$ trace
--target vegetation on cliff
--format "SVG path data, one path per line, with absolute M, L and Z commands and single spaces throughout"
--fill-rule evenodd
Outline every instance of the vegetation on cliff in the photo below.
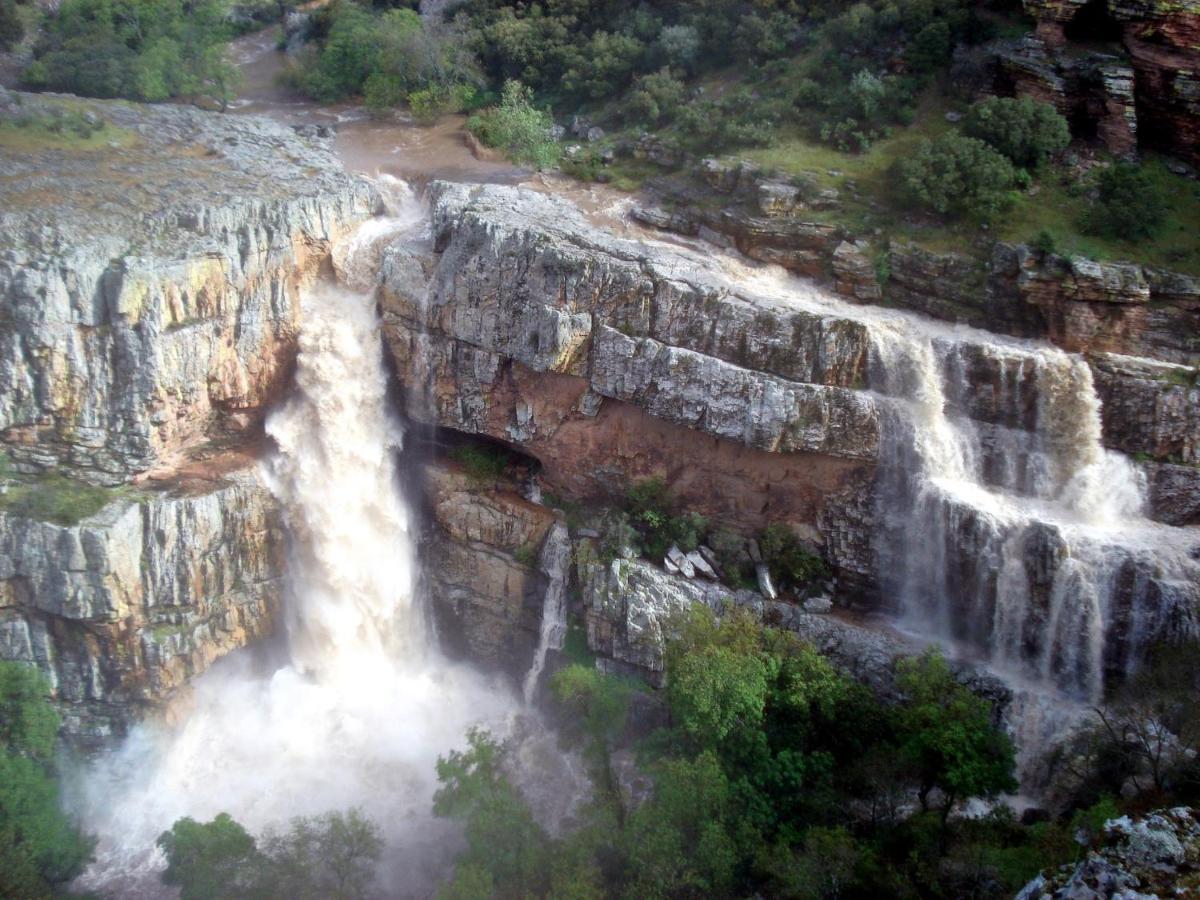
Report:
M 35 898 L 54 896 L 79 873 L 91 857 L 93 842 L 80 832 L 62 810 L 54 750 L 60 720 L 48 701 L 49 687 L 36 669 L 20 663 L 0 661 L 0 894 L 6 897 Z
M 868 690 L 837 673 L 823 657 L 788 634 L 760 626 L 741 612 L 719 619 L 697 607 L 682 622 L 669 648 L 667 701 L 671 726 L 645 739 L 638 754 L 655 787 L 644 802 L 635 802 L 614 772 L 613 748 L 623 741 L 629 686 L 577 663 L 561 670 L 551 679 L 554 694 L 567 715 L 566 739 L 582 744 L 600 790 L 579 831 L 555 840 L 540 830 L 504 775 L 503 747 L 485 733 L 472 733 L 468 750 L 443 758 L 438 811 L 464 821 L 469 845 L 442 897 L 541 896 L 628 897 L 742 896 L 757 892 L 772 896 L 902 896 L 920 890 L 955 891 L 971 882 L 939 862 L 948 853 L 967 852 L 983 832 L 999 854 L 1013 846 L 1032 851 L 1030 859 L 1006 873 L 1006 885 L 1015 885 L 1060 854 L 1039 855 L 1031 836 L 1001 816 L 985 826 L 948 819 L 949 812 L 969 797 L 987 797 L 1012 787 L 1012 747 L 992 723 L 991 707 L 955 681 L 948 666 L 934 653 L 908 662 L 900 679 L 907 698 L 895 707 L 881 704 Z M 929 813 L 902 816 L 898 797 L 911 787 L 923 796 Z

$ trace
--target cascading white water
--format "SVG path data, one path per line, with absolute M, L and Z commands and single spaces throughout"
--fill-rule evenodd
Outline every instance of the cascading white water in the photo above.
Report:
M 1145 519 L 1142 478 L 1129 459 L 1102 446 L 1101 408 L 1086 360 L 1044 344 L 1007 338 L 881 308 L 848 303 L 780 269 L 723 257 L 717 262 L 736 288 L 784 307 L 859 321 L 866 327 L 871 352 L 869 387 L 879 395 L 883 422 L 880 478 L 878 482 L 880 579 L 884 596 L 912 631 L 985 659 L 1023 684 L 1064 693 L 1067 701 L 1096 702 L 1111 675 L 1132 672 L 1149 642 L 1200 634 L 1200 538 L 1193 529 L 1170 528 Z
M 566 525 L 557 520 L 547 534 L 539 557 L 539 569 L 547 579 L 539 638 L 532 662 L 523 683 L 523 695 L 526 705 L 533 703 L 548 651 L 561 649 L 567 632 L 566 609 L 566 583 L 571 555 L 571 546 Z
M 180 727 L 140 726 L 124 747 L 89 777 L 83 806 L 84 824 L 101 839 L 97 858 L 81 885 L 129 897 L 162 895 L 154 839 L 181 815 L 206 820 L 224 810 L 253 831 L 286 822 L 289 817 L 357 806 L 381 826 L 387 845 L 380 889 L 389 896 L 427 896 L 443 871 L 459 840 L 454 826 L 431 816 L 436 757 L 462 743 L 468 726 L 481 723 L 503 735 L 511 726 L 519 704 L 503 686 L 443 659 L 427 642 L 415 590 L 414 554 L 394 459 L 402 431 L 388 413 L 382 351 L 372 296 L 328 285 L 305 295 L 295 394 L 270 416 L 267 427 L 279 450 L 268 464 L 268 480 L 284 511 L 291 545 L 287 584 L 289 661 L 270 673 L 259 672 L 245 653 L 222 661 L 196 680 L 190 709 Z M 367 284 L 381 237 L 394 240 L 419 219 L 409 216 L 372 221 L 338 250 L 337 270 L 350 284 Z

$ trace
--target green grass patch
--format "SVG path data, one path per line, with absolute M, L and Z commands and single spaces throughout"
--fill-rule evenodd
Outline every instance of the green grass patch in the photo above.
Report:
M 56 472 L 40 475 L 6 479 L 3 483 L 7 489 L 0 497 L 0 512 L 64 526 L 74 525 L 96 514 L 109 503 L 125 493 L 120 489 L 100 487 L 74 480 Z
M 922 99 L 912 126 L 898 128 L 860 154 L 845 153 L 807 138 L 800 131 L 785 132 L 771 146 L 740 151 L 730 157 L 745 159 L 784 176 L 806 176 L 820 187 L 839 190 L 839 208 L 808 213 L 805 218 L 844 226 L 854 234 L 867 235 L 879 228 L 890 239 L 910 241 L 931 251 L 972 253 L 981 232 L 978 222 L 937 223 L 898 207 L 892 195 L 892 165 L 912 152 L 921 138 L 932 139 L 955 127 L 944 118 L 947 111 L 965 111 L 965 107 L 929 91 Z M 1052 238 L 1057 253 L 1106 261 L 1125 260 L 1200 275 L 1200 184 L 1170 172 L 1164 159 L 1149 157 L 1143 167 L 1170 202 L 1167 217 L 1159 235 L 1152 240 L 1137 243 L 1107 239 L 1082 232 L 1081 223 L 1090 203 L 1086 190 L 1062 172 L 1049 168 L 1040 174 L 1032 191 L 1018 194 L 1011 209 L 990 224 L 989 235 L 999 240 L 1028 243 L 1044 232 Z
M 595 665 L 596 655 L 588 648 L 587 632 L 585 624 L 577 618 L 573 617 L 569 620 L 562 650 L 563 656 L 572 663 L 591 667 Z
M 19 153 L 34 153 L 47 150 L 62 150 L 72 152 L 90 152 L 130 147 L 136 143 L 136 135 L 131 131 L 117 127 L 96 116 L 88 117 L 89 107 L 77 101 L 54 100 L 43 102 L 50 105 L 48 110 L 40 100 L 37 109 L 18 113 L 0 122 L 0 150 Z
M 470 478 L 477 483 L 488 483 L 496 481 L 503 476 L 509 461 L 509 454 L 503 449 L 486 445 L 464 445 L 455 449 L 452 453 L 453 458 L 463 467 Z

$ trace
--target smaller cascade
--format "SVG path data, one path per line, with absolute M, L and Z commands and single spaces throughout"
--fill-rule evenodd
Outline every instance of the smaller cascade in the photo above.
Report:
M 532 662 L 523 683 L 523 697 L 527 705 L 532 703 L 544 668 L 548 651 L 562 649 L 567 629 L 566 616 L 566 586 L 571 554 L 571 547 L 566 526 L 557 520 L 546 536 L 539 559 L 539 569 L 548 579 L 544 600 L 539 640 Z

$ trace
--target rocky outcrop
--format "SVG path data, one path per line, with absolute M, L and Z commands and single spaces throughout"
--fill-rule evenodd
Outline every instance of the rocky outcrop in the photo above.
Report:
M 32 144 L 23 152 L 6 152 L 0 166 L 0 228 L 8 238 L 0 257 L 0 436 L 16 463 L 29 469 L 65 468 L 94 483 L 117 484 L 153 468 L 169 466 L 198 441 L 251 428 L 287 383 L 295 350 L 300 288 L 326 264 L 332 240 L 376 205 L 373 188 L 344 174 L 328 143 L 265 120 L 225 116 L 172 105 L 146 106 L 71 99 L 68 104 L 105 123 L 109 143 L 82 147 Z M 37 95 L 19 95 L 0 116 L 54 116 L 69 101 Z
M 406 390 L 409 414 L 428 422 L 505 441 L 538 458 L 548 487 L 587 500 L 610 497 L 638 479 L 665 475 L 680 503 L 748 531 L 781 517 L 812 528 L 870 480 L 878 450 L 878 415 L 871 396 L 855 390 L 865 379 L 868 334 L 861 324 L 743 291 L 712 262 L 698 265 L 699 256 L 612 238 L 594 228 L 568 203 L 526 191 L 500 187 L 434 186 L 435 255 L 421 260 L 399 245 L 388 250 L 383 263 L 383 315 L 386 341 Z
M 1194 3 L 1149 0 L 1024 0 L 1024 8 L 1037 20 L 1037 51 L 1054 59 L 1041 64 L 1044 69 L 1070 70 L 1079 56 L 1063 45 L 1077 40 L 1085 44 L 1096 39 L 1118 41 L 1127 57 L 1119 66 L 1131 74 L 1112 79 L 1109 94 L 1116 102 L 1109 118 L 1097 119 L 1102 137 L 1107 139 L 1105 124 L 1129 116 L 1130 99 L 1136 110 L 1137 136 L 1141 145 L 1180 155 L 1194 163 L 1200 161 L 1200 78 L 1197 67 L 1197 55 L 1200 51 L 1200 11 Z M 1053 82 L 1034 76 L 1033 84 L 1047 85 Z M 1069 98 L 1072 91 L 1053 92 Z
M 1101 846 L 1089 853 L 1083 862 L 1040 874 L 1022 889 L 1016 900 L 1089 900 L 1096 897 L 1136 897 L 1189 896 L 1200 890 L 1200 815 L 1190 807 L 1159 810 L 1135 819 L 1125 816 L 1105 822 Z
M 524 499 L 509 479 L 486 482 L 473 477 L 452 462 L 429 462 L 422 466 L 421 478 L 431 525 L 422 539 L 422 570 L 442 644 L 451 653 L 517 677 L 528 667 L 538 637 L 546 580 L 537 567 L 538 551 L 556 517 L 552 510 Z
M 273 632 L 278 619 L 284 546 L 278 509 L 255 466 L 226 474 L 199 489 L 192 483 L 177 491 L 127 492 L 76 526 L 62 526 L 0 513 L 0 658 L 32 662 L 48 675 L 65 718 L 66 734 L 89 748 L 122 734 L 148 710 L 163 703 L 222 655 Z

